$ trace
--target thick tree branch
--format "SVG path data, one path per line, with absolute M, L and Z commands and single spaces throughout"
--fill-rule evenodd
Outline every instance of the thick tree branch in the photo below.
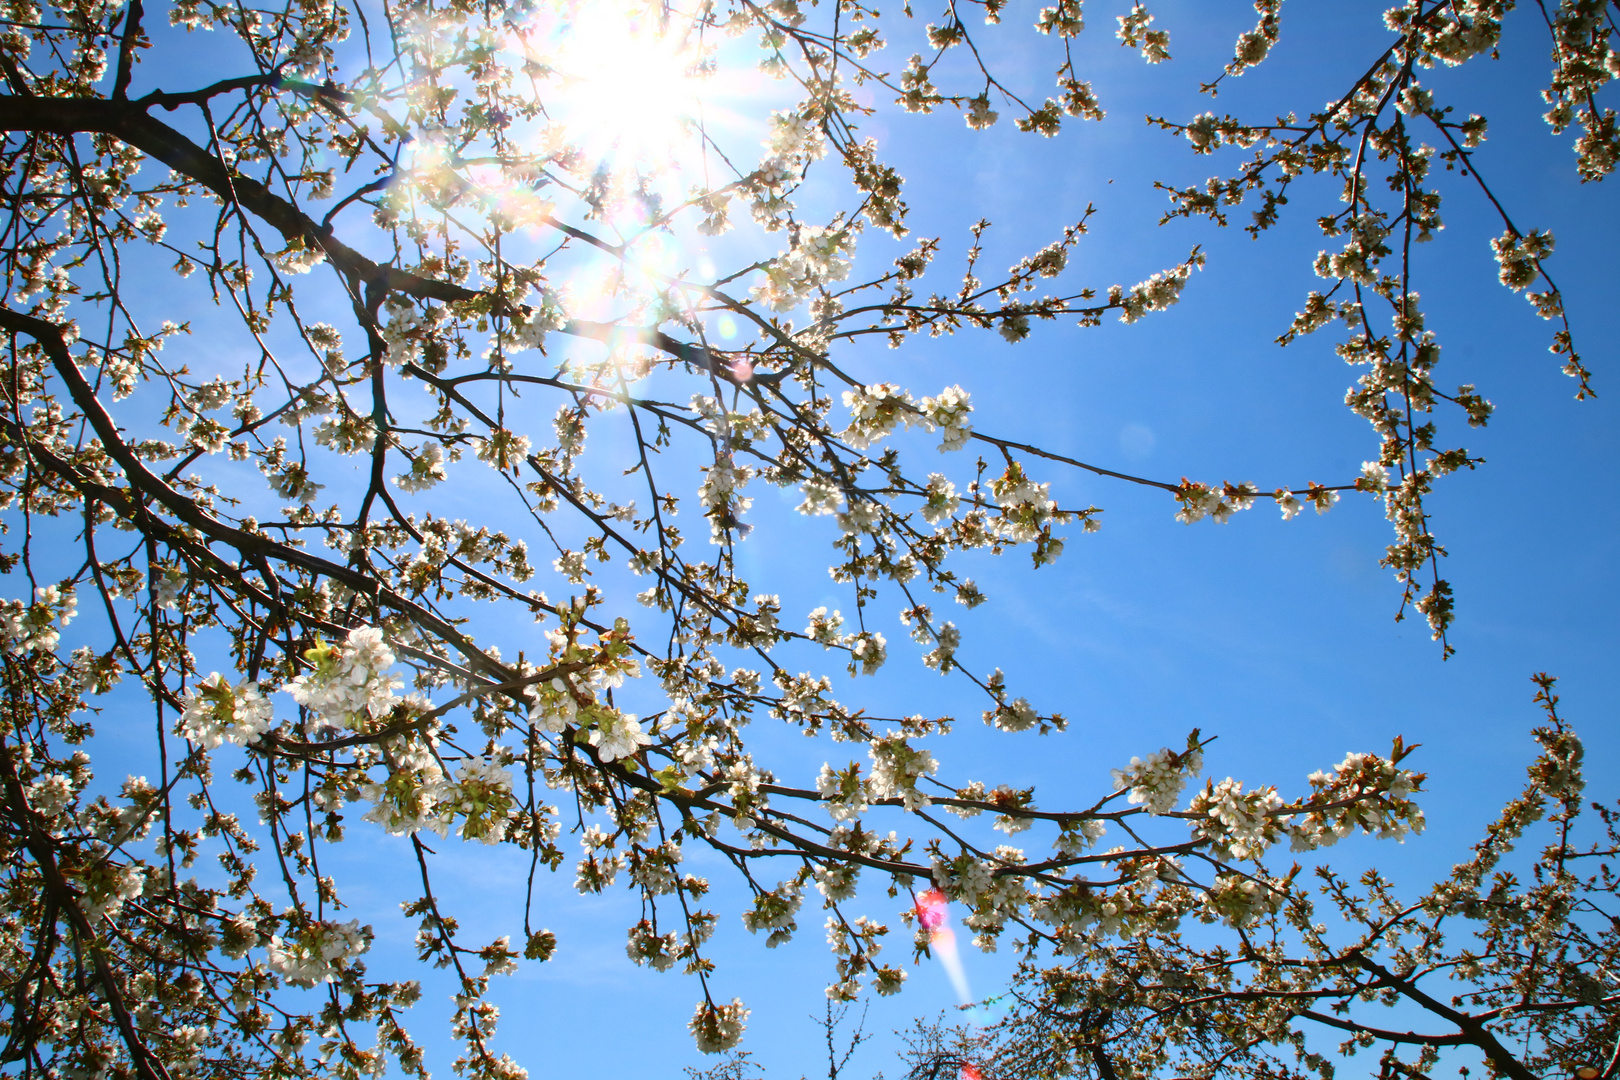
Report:
M 1410 1000 L 1455 1025 L 1470 1043 L 1482 1051 L 1502 1074 L 1517 1080 L 1539 1080 L 1495 1036 L 1487 1027 L 1476 1018 L 1452 1008 L 1425 992 L 1410 979 L 1397 975 L 1364 954 L 1356 953 L 1355 960 L 1362 968 L 1378 976 Z
M 423 630 L 440 638 L 460 652 L 474 669 L 503 683 L 513 678 L 512 671 L 492 660 L 449 622 L 401 595 L 372 576 L 222 522 L 148 470 L 128 447 L 117 427 L 72 359 L 60 328 L 44 320 L 0 308 L 0 328 L 29 335 L 41 345 L 108 455 L 115 461 L 133 487 L 163 506 L 166 510 L 210 540 L 226 544 L 245 555 L 264 557 L 334 580 L 411 619 Z
M 258 180 L 227 168 L 218 158 L 175 129 L 145 112 L 154 103 L 171 109 L 194 98 L 232 90 L 281 84 L 277 76 L 254 76 L 220 83 L 194 95 L 156 93 L 134 102 L 79 98 L 10 98 L 0 107 L 0 130 L 67 135 L 85 133 L 109 134 L 164 164 L 186 179 L 202 184 L 228 204 L 238 205 L 274 228 L 288 245 L 299 243 L 324 252 L 357 297 L 367 292 L 395 293 L 446 303 L 483 305 L 493 314 L 519 314 L 525 309 L 499 294 L 472 289 L 377 263 L 334 237 L 331 222 L 319 223 Z M 559 331 L 611 345 L 632 342 L 649 346 L 730 382 L 743 382 L 705 346 L 681 342 L 659 330 L 583 320 L 569 320 Z M 758 382 L 781 380 L 782 373 L 753 375 Z
M 142 0 L 129 0 L 118 53 L 118 60 L 112 98 L 118 101 L 125 101 L 132 77 L 137 47 L 143 34 L 142 21 L 144 13 Z

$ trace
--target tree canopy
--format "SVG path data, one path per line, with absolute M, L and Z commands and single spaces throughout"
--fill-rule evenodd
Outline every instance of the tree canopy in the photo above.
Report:
M 1594 386 L 1548 266 L 1554 237 L 1519 225 L 1475 165 L 1488 120 L 1434 94 L 1429 72 L 1491 57 L 1511 3 L 1415 0 L 1384 12 L 1385 44 L 1330 103 L 1293 102 L 1264 122 L 1219 114 L 1148 118 L 1224 169 L 1205 185 L 1167 188 L 1168 215 L 1270 231 L 1286 213 L 1315 219 L 1326 244 L 1284 343 L 1330 329 L 1357 378 L 1344 403 L 1374 429 L 1360 473 L 1263 490 L 1256 482 L 1132 474 L 975 424 L 973 386 L 861 381 L 847 355 L 973 332 L 1007 340 L 1149 319 L 1175 305 L 1207 260 L 1198 247 L 1133 286 L 1077 278 L 1092 214 L 1028 243 L 1006 271 L 987 270 L 982 219 L 962 264 L 911 230 L 905 182 L 872 132 L 952 111 L 977 131 L 1007 120 L 1034 140 L 1102 119 L 1107 102 L 1074 58 L 1080 36 L 1111 33 L 1149 65 L 1169 59 L 1172 38 L 1142 3 L 1088 31 L 1079 0 L 1025 10 L 991 0 L 924 13 L 841 0 L 678 4 L 464 3 L 122 4 L 5 0 L 1 31 L 6 369 L 0 431 L 5 708 L 0 720 L 0 921 L 6 1069 L 31 1077 L 426 1074 L 404 1018 L 420 987 L 367 974 L 372 929 L 342 915 L 345 881 L 323 871 L 322 855 L 357 827 L 403 836 L 416 866 L 419 959 L 455 973 L 459 1073 L 517 1078 L 524 1066 L 494 1048 L 490 980 L 558 947 L 537 911 L 496 940 L 470 940 L 434 893 L 433 843 L 476 842 L 522 850 L 535 877 L 571 871 L 582 894 L 629 886 L 643 904 L 625 945 L 633 962 L 697 976 L 691 1035 L 705 1052 L 736 1047 L 748 1014 L 705 948 L 739 890 L 743 923 L 769 946 L 794 935 L 805 899 L 825 909 L 837 1000 L 899 991 L 908 969 L 883 949 L 897 915 L 918 956 L 929 951 L 928 896 L 962 904 L 980 947 L 1097 958 L 1125 937 L 1163 960 L 1186 922 L 1247 934 L 1299 922 L 1294 879 L 1261 861 L 1276 844 L 1309 853 L 1353 834 L 1400 838 L 1424 824 L 1408 745 L 1360 749 L 1294 787 L 1223 779 L 1183 799 L 1204 758 L 1206 733 L 1119 762 L 1109 789 L 1056 809 L 997 777 L 943 776 L 931 747 L 962 719 L 1058 739 L 1068 723 L 1002 674 L 966 668 L 952 607 L 985 600 L 961 560 L 1019 550 L 1039 569 L 1102 521 L 1099 505 L 1061 504 L 1049 477 L 1068 471 L 1152 489 L 1189 526 L 1268 506 L 1287 519 L 1362 495 L 1385 507 L 1397 618 L 1415 612 L 1448 656 L 1455 607 L 1427 499 L 1441 477 L 1482 463 L 1456 440 L 1493 413 L 1483 390 L 1435 380 L 1441 343 L 1425 323 L 1413 250 L 1441 228 L 1442 195 L 1467 190 L 1499 214 L 1489 240 L 1503 287 L 1527 296 L 1577 397 Z M 1546 122 L 1570 137 L 1581 179 L 1601 183 L 1615 167 L 1620 131 L 1599 94 L 1620 72 L 1611 4 L 1561 0 L 1540 5 L 1551 50 Z M 785 610 L 778 585 L 752 579 L 747 552 L 790 524 L 754 499 L 777 488 L 827 537 L 844 609 Z M 930 667 L 961 688 L 952 716 L 864 707 L 859 678 L 896 662 L 883 629 L 897 612 Z M 1260 0 L 1211 96 L 1279 46 L 1282 0 Z M 110 785 L 135 698 L 153 708 L 157 776 Z M 988 58 L 994 35 L 1025 35 L 1048 57 L 1049 89 L 1033 98 Z M 818 739 L 819 772 L 760 749 L 766 724 Z M 682 865 L 689 847 L 718 853 L 736 883 L 718 884 Z M 1320 207 L 1297 206 L 1310 176 L 1340 193 Z
M 1612 972 L 1620 941 L 1614 916 L 1615 858 L 1620 852 L 1620 810 L 1592 802 L 1588 822 L 1582 746 L 1558 712 L 1552 677 L 1535 676 L 1546 722 L 1533 732 L 1539 746 L 1523 790 L 1508 802 L 1467 858 L 1422 893 L 1408 893 L 1375 868 L 1355 877 L 1318 865 L 1313 888 L 1296 885 L 1279 908 L 1241 928 L 1233 940 L 1212 946 L 1174 925 L 1145 928 L 1132 940 L 1089 938 L 1060 963 L 1024 960 L 1010 991 L 1008 1014 L 983 1030 L 922 1023 L 908 1052 L 912 1078 L 954 1077 L 969 1069 L 985 1077 L 1023 1077 L 1170 1075 L 1332 1076 L 1334 1062 L 1372 1050 L 1379 1080 L 1431 1076 L 1451 1048 L 1466 1047 L 1493 1077 L 1589 1080 L 1613 1075 L 1620 1058 L 1620 1030 Z M 1514 871 L 1513 848 L 1535 837 L 1545 841 L 1522 875 Z M 1230 789 L 1209 784 L 1193 803 L 1232 800 Z

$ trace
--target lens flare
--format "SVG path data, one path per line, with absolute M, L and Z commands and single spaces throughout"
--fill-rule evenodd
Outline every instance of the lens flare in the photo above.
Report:
M 920 925 L 930 932 L 930 945 L 933 952 L 939 959 L 961 1003 L 965 1006 L 973 1002 L 953 929 L 948 924 L 948 901 L 937 888 L 920 895 L 914 908 Z

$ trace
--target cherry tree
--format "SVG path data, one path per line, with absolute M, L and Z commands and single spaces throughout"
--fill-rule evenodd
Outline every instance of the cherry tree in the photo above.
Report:
M 1459 1058 L 1495 1077 L 1599 1080 L 1620 1068 L 1620 990 L 1613 975 L 1620 942 L 1614 914 L 1616 854 L 1620 854 L 1620 807 L 1585 801 L 1582 742 L 1558 712 L 1553 678 L 1534 676 L 1546 721 L 1532 732 L 1538 747 L 1522 791 L 1509 800 L 1467 857 L 1426 890 L 1409 894 L 1375 868 L 1355 879 L 1319 864 L 1309 885 L 1298 880 L 1284 903 L 1217 946 L 1183 933 L 1172 918 L 1129 941 L 1090 938 L 1061 963 L 1024 962 L 1007 997 L 1008 1014 L 984 1031 L 923 1024 L 909 1051 L 912 1077 L 956 1077 L 969 1068 L 984 1078 L 1083 1076 L 1105 1080 L 1132 1075 L 1328 1077 L 1361 1052 L 1377 1056 L 1371 1074 L 1385 1080 L 1429 1076 Z M 1209 784 L 1191 804 L 1242 806 L 1230 786 Z M 1514 848 L 1537 842 L 1530 859 L 1514 857 Z
M 1053 810 L 996 778 L 944 777 L 931 748 L 960 718 L 1057 737 L 1066 721 L 1001 675 L 967 669 L 949 606 L 985 599 L 952 556 L 1021 550 L 1040 568 L 1100 522 L 1097 505 L 1059 505 L 1048 477 L 1065 469 L 1162 490 L 1167 512 L 1192 525 L 1269 504 L 1286 520 L 1358 492 L 1383 501 L 1395 533 L 1385 563 L 1444 649 L 1454 611 L 1424 499 L 1437 479 L 1478 460 L 1440 436 L 1440 423 L 1482 426 L 1492 407 L 1476 387 L 1441 388 L 1410 252 L 1438 228 L 1443 174 L 1496 200 L 1473 161 L 1487 122 L 1435 98 L 1424 72 L 1491 54 L 1508 4 L 1416 0 L 1387 12 L 1388 47 L 1329 106 L 1260 125 L 1217 114 L 1156 120 L 1201 153 L 1253 151 L 1206 187 L 1171 190 L 1171 214 L 1225 220 L 1247 201 L 1257 234 L 1280 220 L 1294 179 L 1311 172 L 1342 182 L 1343 198 L 1322 212 L 1321 278 L 1283 341 L 1338 325 L 1340 354 L 1363 371 L 1346 402 L 1376 434 L 1361 474 L 1295 487 L 1126 474 L 975 425 L 972 388 L 858 381 L 842 359 L 866 341 L 900 349 L 919 336 L 992 332 L 1016 344 L 1056 323 L 1137 322 L 1173 306 L 1206 260 L 1198 248 L 1135 285 L 1072 280 L 1090 213 L 999 272 L 985 269 L 980 221 L 963 266 L 941 267 L 941 239 L 911 238 L 903 179 L 865 129 L 879 116 L 955 112 L 974 130 L 1008 120 L 1035 140 L 1101 118 L 1107 103 L 1072 55 L 1086 24 L 1078 0 L 1017 12 L 1000 0 L 951 4 L 933 18 L 846 1 L 603 6 L 567 3 L 228 4 L 5 0 L 0 39 L 5 166 L 3 483 L 5 703 L 1 731 L 5 1063 L 28 1077 L 426 1073 L 404 1015 L 420 987 L 367 975 L 372 929 L 343 916 L 343 886 L 321 861 L 355 827 L 404 836 L 417 867 L 418 954 L 456 977 L 457 1071 L 491 1079 L 524 1072 L 494 1048 L 490 978 L 551 956 L 557 938 L 529 914 L 497 940 L 468 940 L 434 892 L 430 840 L 509 846 L 590 894 L 628 886 L 643 902 L 625 948 L 635 963 L 696 976 L 692 1035 L 705 1052 L 735 1047 L 749 1015 L 706 950 L 730 892 L 681 866 L 690 844 L 719 854 L 749 898 L 739 915 L 769 945 L 795 934 L 805 899 L 825 910 L 838 999 L 900 990 L 907 968 L 881 953 L 898 916 L 920 954 L 930 942 L 914 905 L 930 891 L 964 905 L 982 948 L 1004 935 L 1065 953 L 1198 917 L 1241 931 L 1283 913 L 1293 886 L 1259 861 L 1274 843 L 1312 851 L 1352 832 L 1397 838 L 1423 825 L 1407 748 L 1355 753 L 1288 792 L 1225 780 L 1185 803 L 1207 739 L 1141 751 L 1092 802 Z M 1554 48 L 1548 122 L 1573 131 L 1583 178 L 1608 176 L 1620 136 L 1597 95 L 1618 70 L 1608 6 L 1563 0 L 1545 11 Z M 751 494 L 775 487 L 826 528 L 847 610 L 790 611 L 738 559 L 772 527 Z M 961 683 L 967 716 L 879 715 L 833 686 L 893 663 L 881 624 L 897 611 L 930 668 Z M 1504 286 L 1529 296 L 1580 395 L 1591 383 L 1545 263 L 1554 241 L 1500 212 L 1492 243 Z M 131 695 L 153 707 L 156 775 L 111 786 L 106 741 Z M 1026 34 L 1051 57 L 1052 97 L 1020 98 L 978 48 L 991 35 Z M 833 744 L 818 775 L 794 775 L 756 752 L 749 725 L 783 725 Z M 1210 93 L 1265 59 L 1279 37 L 1280 0 L 1265 0 Z M 1170 35 L 1140 3 L 1110 23 L 1150 65 L 1170 57 Z M 728 127 L 705 111 L 731 78 L 759 80 L 730 106 L 750 115 Z M 988 816 L 1011 843 L 983 839 L 943 815 Z M 905 246 L 880 266 L 859 251 L 862 239 Z M 898 447 L 928 435 L 926 461 Z

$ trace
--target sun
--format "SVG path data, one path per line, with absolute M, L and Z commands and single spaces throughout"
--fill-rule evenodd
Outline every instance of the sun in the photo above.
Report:
M 620 171 L 666 170 L 697 152 L 694 130 L 703 114 L 702 92 L 707 82 L 701 44 L 693 39 L 692 26 L 664 13 L 660 4 L 644 7 L 607 3 L 564 5 L 537 18 L 527 42 L 539 51 L 548 74 L 542 96 L 547 116 L 595 169 L 603 166 Z

